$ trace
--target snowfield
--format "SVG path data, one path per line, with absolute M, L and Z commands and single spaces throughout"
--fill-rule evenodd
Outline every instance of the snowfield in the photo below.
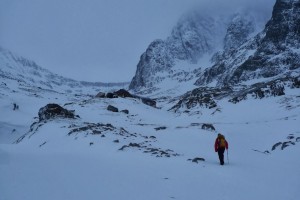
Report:
M 120 199 L 137 200 L 164 200 L 168 199 L 187 200 L 209 199 L 214 200 L 242 200 L 265 199 L 281 200 L 285 199 L 294 200 L 299 199 L 300 177 L 300 131 L 299 127 L 300 113 L 300 89 L 289 89 L 284 96 L 261 99 L 250 99 L 233 104 L 224 99 L 218 102 L 219 110 L 196 108 L 194 113 L 174 113 L 167 110 L 172 106 L 165 102 L 161 102 L 160 109 L 147 106 L 137 99 L 129 98 L 104 99 L 70 94 L 44 92 L 40 97 L 17 91 L 0 96 L 0 132 L 0 200 L 67 200 L 97 199 L 114 200 Z M 41 122 L 39 127 L 33 126 L 35 131 L 29 131 L 31 124 L 38 121 L 38 110 L 49 103 L 57 103 L 67 109 L 74 111 L 81 118 L 71 119 L 60 118 Z M 225 165 L 220 167 L 217 154 L 214 150 L 214 142 L 218 132 L 224 133 L 229 144 L 229 151 L 225 153 Z M 106 109 L 109 104 L 122 110 L 127 109 L 129 114 L 121 112 L 114 113 Z M 202 129 L 202 124 L 213 124 L 215 131 Z M 18 100 L 19 110 L 13 110 L 12 103 Z M 18 143 L 11 143 L 27 132 L 26 136 Z M 206 161 L 193 162 L 188 159 L 202 158 Z M 87 126 L 94 127 L 81 131 L 73 131 Z M 287 142 L 279 145 L 273 151 L 274 143 Z

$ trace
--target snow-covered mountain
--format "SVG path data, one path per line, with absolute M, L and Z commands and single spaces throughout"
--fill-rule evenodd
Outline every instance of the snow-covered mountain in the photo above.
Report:
M 84 90 L 91 90 L 95 92 L 101 88 L 113 88 L 115 85 L 117 88 L 121 86 L 126 87 L 128 83 L 103 83 L 99 82 L 95 83 L 90 82 L 78 81 L 63 77 L 53 73 L 41 67 L 33 61 L 17 55 L 7 50 L 0 47 L 0 74 L 2 85 L 7 80 L 13 81 L 18 83 L 22 87 L 35 87 L 38 89 L 52 90 L 58 92 L 79 92 L 83 93 Z
M 130 85 L 130 89 L 137 90 L 140 88 L 148 88 L 153 87 L 167 79 L 173 79 L 178 81 L 176 82 L 185 81 L 190 79 L 193 77 L 186 77 L 187 72 L 189 73 L 194 69 L 189 68 L 199 62 L 199 59 L 206 57 L 216 51 L 220 46 L 223 43 L 221 35 L 225 34 L 225 21 L 220 18 L 214 18 L 202 15 L 196 11 L 185 15 L 184 15 L 173 29 L 170 37 L 165 40 L 157 40 L 151 43 L 144 54 L 142 55 L 138 64 L 136 73 Z
M 137 91 L 143 89 L 152 87 L 154 90 L 160 84 L 173 80 L 176 82 L 187 82 L 191 81 L 195 82 L 195 78 L 201 73 L 201 71 L 210 66 L 212 61 L 211 57 L 217 52 L 223 49 L 231 49 L 239 46 L 248 39 L 251 34 L 258 31 L 255 22 L 250 14 L 244 16 L 238 13 L 224 18 L 223 16 L 211 17 L 207 15 L 203 15 L 195 11 L 187 14 L 182 17 L 172 31 L 171 36 L 164 40 L 157 40 L 151 43 L 144 54 L 141 57 L 140 61 L 137 66 L 137 71 L 130 85 L 130 89 Z
M 232 86 L 246 81 L 259 82 L 254 80 L 261 78 L 282 78 L 286 76 L 293 77 L 299 77 L 299 14 L 300 10 L 298 1 L 284 1 L 278 0 L 274 6 L 272 17 L 266 24 L 265 29 L 260 29 L 259 23 L 252 14 L 246 13 L 238 13 L 225 17 L 212 17 L 195 13 L 190 14 L 183 17 L 174 28 L 170 37 L 165 40 L 158 40 L 152 43 L 141 57 L 136 73 L 130 85 L 130 89 L 141 92 L 151 93 L 165 87 L 162 85 L 176 85 L 189 83 L 189 85 L 221 87 L 230 85 Z

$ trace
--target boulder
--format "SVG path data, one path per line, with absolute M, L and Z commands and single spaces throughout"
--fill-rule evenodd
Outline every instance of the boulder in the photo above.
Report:
M 202 124 L 202 127 L 201 128 L 205 130 L 215 131 L 215 127 L 211 124 Z
M 119 111 L 126 114 L 129 114 L 129 110 L 126 109 L 124 110 Z
M 156 108 L 156 101 L 153 100 L 148 98 L 141 98 L 143 103 L 149 106 Z
M 40 108 L 39 113 L 38 111 L 39 119 L 40 121 L 45 120 L 56 118 L 70 118 L 74 119 L 75 118 L 74 111 L 72 111 L 65 109 L 57 104 L 48 104 L 44 107 Z
M 106 98 L 118 98 L 118 96 L 116 94 L 112 93 L 107 93 L 106 96 Z
M 118 112 L 118 108 L 117 108 L 113 106 L 109 105 L 107 108 L 108 111 L 117 112 Z
M 133 95 L 132 95 L 127 91 L 125 89 L 121 89 L 113 93 L 119 97 L 125 98 L 129 97 L 133 97 Z
M 187 160 L 195 163 L 197 163 L 205 161 L 205 159 L 204 158 L 196 157 L 192 159 L 189 159 Z

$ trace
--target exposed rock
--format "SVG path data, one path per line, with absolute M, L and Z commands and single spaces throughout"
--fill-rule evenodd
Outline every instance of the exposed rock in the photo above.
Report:
M 129 114 L 129 110 L 126 109 L 124 110 L 119 111 L 126 114 Z
M 293 87 L 298 88 L 300 88 L 300 77 L 296 77 L 295 79 L 294 77 L 293 83 Z
M 13 103 L 13 110 L 18 110 L 19 109 L 19 105 L 18 105 L 15 103 Z
M 51 119 L 54 118 L 70 118 L 74 119 L 75 117 L 79 117 L 74 115 L 74 111 L 72 111 L 65 109 L 57 104 L 47 104 L 46 106 L 41 108 L 38 113 L 39 119 L 40 121 L 45 120 Z
M 291 141 L 286 141 L 288 142 L 283 142 L 281 147 L 281 151 L 282 150 L 291 145 L 295 145 L 295 143 Z
M 203 158 L 196 157 L 192 159 L 188 159 L 188 161 L 190 161 L 196 163 L 202 162 L 206 160 Z
M 201 87 L 188 92 L 181 97 L 177 104 L 170 109 L 171 110 L 176 112 L 181 110 L 190 109 L 199 106 L 203 108 L 206 108 L 211 109 L 217 107 L 217 104 L 215 100 L 223 97 L 228 95 L 233 91 L 229 88 L 220 88 L 222 89 L 217 88 Z
M 249 38 L 250 34 L 254 32 L 255 28 L 254 19 L 251 17 L 246 17 L 239 14 L 235 14 L 228 26 L 226 34 L 224 40 L 224 49 L 225 51 L 229 51 L 233 49 L 236 49 L 245 42 Z
M 129 92 L 124 89 L 121 89 L 113 93 L 119 97 L 125 98 L 132 97 L 133 97 Z
M 296 78 L 290 77 L 284 77 L 286 78 L 281 78 L 277 79 L 267 82 L 257 83 L 233 93 L 232 98 L 228 101 L 233 103 L 237 103 L 248 98 L 260 99 L 270 97 L 280 96 L 285 95 L 285 88 L 288 87 L 292 88 L 293 86 L 293 80 Z
M 291 134 L 286 138 L 290 140 L 295 138 L 296 137 L 292 134 Z
M 142 102 L 145 104 L 155 108 L 156 106 L 156 101 L 153 100 L 148 98 L 141 98 Z
M 123 145 L 119 150 L 123 151 L 128 148 L 136 148 L 140 150 L 145 150 L 142 152 L 147 153 L 149 153 L 157 157 L 167 157 L 178 156 L 180 155 L 169 149 L 165 150 L 163 150 L 159 148 L 152 147 L 152 145 L 146 145 L 147 142 L 143 142 L 141 143 L 130 143 L 127 145 Z
M 168 127 L 163 126 L 161 127 L 153 128 L 157 131 L 162 130 L 164 130 Z
M 130 133 L 123 128 L 117 128 L 110 124 L 95 123 L 91 123 L 85 122 L 85 126 L 70 126 L 71 129 L 68 134 L 69 135 L 81 133 L 83 133 L 86 135 L 90 134 L 91 135 L 101 135 L 101 137 L 105 137 L 105 134 L 112 134 L 117 136 L 130 137 L 137 137 L 137 134 L 135 133 Z
M 106 96 L 106 98 L 118 98 L 118 96 L 116 94 L 112 93 L 107 93 Z
M 272 151 L 274 151 L 278 146 L 282 145 L 282 142 L 279 142 L 275 144 L 272 146 Z
M 205 130 L 215 131 L 215 127 L 211 124 L 203 124 L 201 128 Z
M 113 106 L 109 105 L 107 108 L 108 111 L 117 112 L 118 112 L 118 108 L 117 108 Z
M 124 89 L 120 89 L 120 90 L 114 92 L 110 92 L 106 94 L 101 92 L 100 92 L 95 96 L 98 98 L 119 98 L 117 97 L 126 98 L 133 98 L 143 101 L 141 102 L 152 107 L 156 107 L 156 101 L 149 98 L 147 98 L 136 95 L 131 94 L 131 93 Z

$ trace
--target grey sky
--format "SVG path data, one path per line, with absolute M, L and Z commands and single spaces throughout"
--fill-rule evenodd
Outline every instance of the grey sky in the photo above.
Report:
M 196 6 L 210 12 L 229 11 L 243 5 L 249 6 L 263 15 L 269 16 L 275 0 L 0 0 L 0 45 L 27 58 L 34 60 L 41 66 L 48 69 L 54 73 L 79 80 L 109 82 L 130 81 L 134 75 L 139 58 L 151 41 L 158 38 L 165 39 L 168 35 L 180 16 L 189 9 Z

